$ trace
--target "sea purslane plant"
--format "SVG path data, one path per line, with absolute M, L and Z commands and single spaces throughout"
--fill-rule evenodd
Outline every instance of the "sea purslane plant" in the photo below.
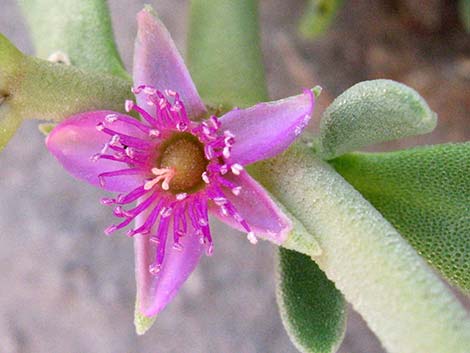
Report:
M 468 313 L 436 272 L 466 295 L 470 292 L 470 163 L 470 143 L 428 146 L 387 153 L 354 152 L 369 145 L 433 131 L 438 118 L 420 95 L 408 86 L 389 80 L 375 80 L 358 83 L 336 98 L 316 123 L 320 131 L 313 139 L 300 136 L 309 123 L 320 88 L 304 89 L 302 94 L 272 102 L 267 97 L 260 48 L 255 0 L 191 0 L 187 58 L 188 70 L 169 33 L 150 6 L 139 12 L 132 81 L 122 65 L 112 35 L 109 13 L 104 0 L 21 0 L 39 56 L 49 61 L 24 55 L 0 34 L 0 148 L 4 147 L 24 119 L 33 118 L 50 121 L 41 125 L 49 152 L 74 176 L 115 194 L 102 198 L 101 203 L 112 207 L 117 221 L 105 230 L 106 235 L 124 230 L 134 240 L 137 290 L 135 316 L 136 333 L 143 334 L 175 295 L 203 255 L 213 253 L 217 235 L 210 232 L 210 214 L 244 233 L 252 244 L 263 238 L 278 246 L 277 300 L 284 325 L 294 345 L 302 352 L 333 352 L 338 348 L 345 332 L 347 301 L 353 304 L 389 352 L 438 353 L 467 353 L 470 346 L 470 319 Z M 322 31 L 330 21 L 340 2 L 331 1 L 322 22 L 317 23 Z M 315 19 L 324 13 L 315 11 Z

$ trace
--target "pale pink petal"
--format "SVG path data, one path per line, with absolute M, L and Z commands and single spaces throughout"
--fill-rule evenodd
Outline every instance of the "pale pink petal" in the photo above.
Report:
M 183 250 L 177 250 L 173 248 L 172 230 L 170 226 L 166 247 L 166 252 L 160 272 L 156 275 L 149 273 L 149 266 L 154 262 L 156 247 L 150 240 L 149 235 L 137 235 L 134 237 L 137 295 L 140 305 L 141 312 L 146 316 L 154 316 L 164 309 L 169 302 L 174 298 L 180 288 L 195 268 L 205 248 L 201 245 L 199 236 L 190 233 L 179 239 Z M 145 220 L 148 214 L 144 214 L 136 217 L 136 227 L 139 227 Z
M 150 8 L 145 8 L 137 14 L 138 28 L 138 32 L 135 44 L 133 73 L 134 87 L 142 85 L 152 86 L 161 91 L 168 90 L 172 90 L 178 93 L 185 106 L 188 113 L 189 117 L 193 119 L 202 115 L 206 112 L 205 107 L 190 76 L 189 72 L 168 31 L 164 25 L 156 16 Z M 142 100 L 141 96 L 137 96 L 138 102 L 142 107 L 146 107 L 146 102 Z M 148 107 L 149 112 L 152 112 L 151 107 Z
M 246 165 L 265 159 L 270 158 L 284 151 L 300 134 L 306 126 L 311 117 L 313 111 L 314 99 L 313 93 L 309 90 L 305 90 L 304 94 L 272 102 L 258 104 L 250 108 L 232 110 L 220 118 L 223 130 L 228 130 L 235 135 L 235 144 L 233 145 L 230 159 L 234 162 Z
M 75 115 L 65 120 L 56 126 L 51 132 L 46 139 L 46 145 L 48 149 L 56 158 L 66 170 L 74 176 L 90 183 L 96 186 L 100 186 L 98 175 L 104 172 L 110 172 L 129 168 L 128 164 L 119 162 L 103 159 L 93 161 L 92 157 L 101 151 L 106 143 L 110 140 L 111 136 L 97 130 L 97 125 L 105 121 L 105 117 L 112 114 L 123 116 L 122 114 L 110 111 L 95 111 Z M 140 173 L 136 175 L 125 175 L 117 177 L 107 178 L 103 188 L 109 191 L 124 192 L 129 191 L 142 184 L 143 177 Z M 142 136 L 143 133 L 129 124 L 125 124 L 119 121 L 112 122 L 112 129 L 127 134 L 131 134 L 134 136 Z
M 241 186 L 241 191 L 237 197 L 229 190 L 225 193 L 226 198 L 234 205 L 238 212 L 248 224 L 253 232 L 258 236 L 266 239 L 280 245 L 287 239 L 289 233 L 292 229 L 292 223 L 288 218 L 277 206 L 267 193 L 247 172 L 243 171 L 239 176 L 230 175 L 224 177 L 235 184 Z M 223 215 L 219 206 L 212 204 L 210 207 L 211 212 L 224 222 L 237 229 L 246 232 L 246 230 L 232 217 Z

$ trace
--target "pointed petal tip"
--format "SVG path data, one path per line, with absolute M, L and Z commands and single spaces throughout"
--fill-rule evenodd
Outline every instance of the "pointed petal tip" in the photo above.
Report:
M 145 4 L 142 10 L 139 11 L 136 16 L 136 17 L 139 29 L 143 23 L 144 24 L 151 25 L 153 21 L 160 21 L 159 18 L 157 11 L 149 4 Z
M 202 254 L 204 249 L 197 236 L 185 236 L 182 240 L 183 247 L 179 250 L 174 250 L 172 241 L 167 241 L 164 260 L 160 271 L 157 276 L 150 273 L 149 268 L 155 260 L 155 248 L 148 237 L 143 235 L 135 235 L 134 240 L 136 269 L 137 295 L 139 299 L 138 307 L 136 307 L 136 321 L 143 318 L 149 320 L 153 318 L 169 304 L 196 267 Z M 145 220 L 145 214 L 141 214 L 136 219 L 136 227 L 140 226 Z
M 261 103 L 246 109 L 235 109 L 222 116 L 220 119 L 223 129 L 232 132 L 236 137 L 236 142 L 232 148 L 231 159 L 243 165 L 248 165 L 264 159 L 271 158 L 287 149 L 300 135 L 307 126 L 312 117 L 315 103 L 315 96 L 311 89 L 305 89 L 303 93 L 298 95 L 271 102 Z
M 109 191 L 124 192 L 129 191 L 141 184 L 143 177 L 142 175 L 124 175 L 121 177 L 109 178 L 104 187 L 100 184 L 99 174 L 116 170 L 123 169 L 123 163 L 109 160 L 100 160 L 100 162 L 93 161 L 92 157 L 101 151 L 103 147 L 109 140 L 109 136 L 97 130 L 96 125 L 104 121 L 106 116 L 112 114 L 122 114 L 111 111 L 93 111 L 91 112 L 81 113 L 70 117 L 58 124 L 49 134 L 45 140 L 46 146 L 48 150 L 57 160 L 62 166 L 66 170 L 75 177 L 91 184 Z M 124 133 L 128 132 L 131 135 L 138 136 L 139 130 L 116 121 L 115 126 L 120 132 Z
M 266 190 L 254 179 L 245 171 L 238 176 L 225 176 L 228 180 L 241 186 L 241 191 L 237 196 L 230 193 L 224 194 L 233 205 L 242 218 L 247 222 L 250 227 L 252 232 L 261 239 L 265 239 L 270 241 L 277 245 L 281 245 L 288 239 L 289 235 L 293 228 L 293 223 L 288 217 L 277 205 Z M 239 231 L 246 232 L 246 229 L 234 217 L 225 215 L 221 211 L 218 205 L 212 204 L 210 207 L 210 212 L 223 222 Z
M 135 45 L 134 57 L 133 78 L 135 86 L 144 85 L 152 86 L 161 91 L 168 89 L 178 92 L 184 104 L 190 118 L 195 118 L 206 114 L 206 108 L 199 95 L 197 89 L 181 56 L 168 30 L 164 24 L 159 18 L 157 13 L 151 6 L 147 5 L 137 15 L 137 22 L 138 30 Z M 137 96 L 138 104 L 142 103 Z
M 136 300 L 135 310 L 134 317 L 134 324 L 137 336 L 138 335 L 143 335 L 152 327 L 155 322 L 157 317 L 156 315 L 152 316 L 147 316 L 146 313 L 142 313 L 141 309 L 141 305 L 140 305 L 138 300 Z

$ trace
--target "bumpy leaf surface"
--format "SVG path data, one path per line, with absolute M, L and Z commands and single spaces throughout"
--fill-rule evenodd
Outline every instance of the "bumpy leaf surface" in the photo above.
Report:
M 346 325 L 346 306 L 344 298 L 318 266 L 310 257 L 294 251 L 280 248 L 279 255 L 277 290 L 277 297 L 281 315 L 284 325 L 292 341 L 301 352 L 318 353 L 326 353 L 335 352 L 342 340 Z
M 470 142 L 459 144 L 449 144 L 421 147 L 389 153 L 356 153 L 345 155 L 331 161 L 336 170 L 371 202 L 429 262 L 447 278 L 466 292 L 470 294 Z
M 414 90 L 407 86 L 394 81 L 379 79 L 381 80 L 364 81 L 353 86 L 336 98 L 323 114 L 320 126 L 320 138 L 318 146 L 318 153 L 324 159 L 331 159 L 348 152 L 352 152 L 368 145 L 431 132 L 435 128 L 437 121 L 436 113 L 432 112 L 422 97 Z

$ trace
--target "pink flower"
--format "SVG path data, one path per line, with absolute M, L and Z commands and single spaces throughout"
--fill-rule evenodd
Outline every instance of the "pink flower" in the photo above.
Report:
M 165 307 L 194 269 L 204 251 L 210 255 L 213 250 L 213 238 L 210 231 L 208 213 L 213 214 L 229 225 L 247 233 L 250 242 L 256 243 L 259 236 L 280 245 L 284 242 L 292 228 L 291 222 L 276 205 L 265 191 L 244 169 L 246 165 L 277 155 L 288 147 L 302 131 L 311 117 L 314 101 L 311 91 L 307 90 L 301 95 L 274 102 L 259 104 L 247 109 L 235 109 L 218 118 L 213 116 L 201 121 L 207 113 L 181 57 L 164 25 L 145 9 L 138 14 L 138 35 L 136 41 L 134 64 L 134 92 L 137 103 L 125 101 L 126 110 L 136 112 L 142 117 L 141 121 L 120 113 L 109 111 L 97 111 L 82 113 L 71 117 L 61 123 L 51 132 L 46 141 L 48 149 L 71 174 L 103 189 L 119 193 L 115 198 L 102 198 L 102 204 L 112 205 L 119 222 L 107 228 L 105 233 L 110 234 L 129 225 L 134 221 L 134 226 L 126 232 L 135 242 L 137 292 L 141 312 L 147 316 L 154 316 Z

